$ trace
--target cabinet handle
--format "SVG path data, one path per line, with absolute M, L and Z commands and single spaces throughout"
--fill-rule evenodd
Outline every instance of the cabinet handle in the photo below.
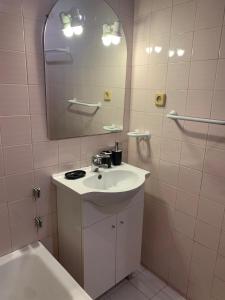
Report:
M 124 224 L 124 221 L 120 221 L 120 224 Z
M 114 225 L 112 225 L 112 228 L 115 229 L 117 227 Z

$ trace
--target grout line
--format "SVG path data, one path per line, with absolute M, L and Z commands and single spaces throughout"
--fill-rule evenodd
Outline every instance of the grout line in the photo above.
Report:
M 220 229 L 220 233 L 219 240 L 216 252 L 216 258 L 214 267 L 213 272 L 213 278 L 212 278 L 210 290 L 211 296 L 213 296 L 212 294 L 214 279 L 216 275 L 215 273 L 216 269 L 217 261 L 220 255 L 219 250 L 220 245 L 222 237 L 223 227 L 223 222 L 225 215 L 225 209 L 223 213 L 222 223 Z M 213 97 L 211 107 L 211 112 L 212 114 L 212 110 L 213 102 L 214 98 L 216 89 L 216 84 L 217 74 L 219 62 L 220 57 L 220 53 L 222 42 L 222 38 L 223 28 L 225 17 L 225 8 L 224 6 L 223 20 L 221 28 L 220 41 L 218 57 L 216 69 L 216 74 L 214 84 Z M 209 131 L 208 129 L 207 142 L 206 147 L 208 143 Z M 211 114 L 210 115 L 211 117 Z
M 195 34 L 196 26 L 197 13 L 198 7 L 196 2 L 192 2 L 195 4 L 195 10 L 194 25 L 192 39 L 191 54 L 190 58 L 189 73 L 188 78 L 187 91 L 185 109 L 185 115 L 187 111 L 188 96 L 190 89 L 190 81 L 191 71 L 193 52 L 194 42 L 194 38 Z M 193 236 L 191 240 L 192 240 L 192 245 L 191 249 L 189 265 L 188 264 L 187 278 L 186 291 L 185 298 L 188 298 L 188 294 L 190 283 L 191 266 L 193 253 L 194 239 L 196 227 L 196 222 L 198 213 L 199 197 L 201 186 L 200 184 L 200 188 L 198 194 L 198 199 L 196 216 L 194 217 L 195 219 L 195 223 Z M 183 128 L 185 128 L 185 121 L 183 124 Z M 179 176 L 180 174 L 180 166 L 179 168 Z M 202 178 L 201 179 L 202 181 Z

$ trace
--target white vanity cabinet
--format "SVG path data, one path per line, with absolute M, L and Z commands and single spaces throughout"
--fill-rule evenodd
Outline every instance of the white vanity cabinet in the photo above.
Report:
M 117 283 L 137 269 L 140 264 L 141 253 L 142 233 L 143 217 L 144 201 L 144 197 L 143 197 L 133 204 L 127 209 L 119 213 L 117 217 L 117 228 L 116 251 L 116 283 Z
M 84 254 L 83 258 L 84 260 L 84 289 L 94 298 L 100 295 L 112 287 L 115 283 L 116 261 L 116 236 L 117 238 L 116 225 L 117 220 L 116 216 L 112 216 L 89 227 L 84 230 L 83 250 Z
M 62 264 L 75 279 L 86 291 L 94 300 L 136 270 L 140 264 L 141 256 L 142 229 L 144 202 L 144 183 L 147 175 L 149 177 L 149 172 L 124 163 L 123 164 L 103 171 L 101 174 L 92 172 L 90 167 L 82 168 L 86 173 L 85 177 L 75 181 L 67 180 L 64 173 L 54 174 L 52 178 L 57 187 L 58 234 L 59 238 L 59 259 Z
M 125 201 L 117 203 L 113 205 L 102 207 L 98 206 L 92 202 L 84 200 L 79 196 L 68 190 L 58 189 L 57 205 L 58 209 L 59 254 L 59 260 L 63 265 L 71 274 L 84 288 L 87 293 L 94 299 L 101 295 L 137 269 L 140 263 L 141 255 L 142 228 L 143 218 L 144 197 L 143 187 L 138 190 Z

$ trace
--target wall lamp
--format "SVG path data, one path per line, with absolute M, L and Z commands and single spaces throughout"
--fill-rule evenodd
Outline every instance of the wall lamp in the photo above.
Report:
M 66 37 L 70 38 L 74 35 L 76 35 L 78 36 L 82 34 L 84 29 L 85 16 L 80 13 L 79 9 L 71 9 L 68 13 L 62 12 L 60 14 L 61 24 L 62 22 L 63 27 L 62 31 Z
M 111 45 L 111 44 L 115 45 L 119 45 L 121 41 L 122 35 L 121 37 L 120 23 L 117 21 L 111 25 L 107 24 L 103 24 L 103 30 L 102 41 L 103 45 L 107 47 Z

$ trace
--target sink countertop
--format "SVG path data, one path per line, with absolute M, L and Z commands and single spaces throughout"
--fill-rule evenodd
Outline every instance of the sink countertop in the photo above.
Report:
M 109 169 L 100 168 L 100 172 L 95 172 L 91 171 L 91 166 L 79 169 L 86 171 L 86 176 L 82 178 L 75 180 L 66 180 L 65 175 L 66 171 L 57 174 L 53 174 L 52 177 L 53 182 L 56 186 L 65 188 L 75 192 L 80 195 L 83 195 L 95 192 L 96 193 L 121 193 L 131 191 L 136 189 L 144 184 L 145 180 L 150 174 L 150 172 L 125 163 L 123 163 L 119 166 L 113 166 Z M 135 176 L 135 181 L 133 178 L 132 183 L 129 183 L 129 178 L 124 177 L 121 181 L 121 184 L 118 186 L 113 186 L 109 188 L 105 189 L 95 188 L 90 187 L 85 184 L 85 181 L 90 180 L 91 178 L 95 180 L 96 177 L 101 174 L 102 176 L 107 175 L 113 176 L 113 172 L 115 176 L 120 173 L 121 170 L 121 174 L 129 174 L 129 172 Z M 112 174 L 106 174 L 110 172 Z

